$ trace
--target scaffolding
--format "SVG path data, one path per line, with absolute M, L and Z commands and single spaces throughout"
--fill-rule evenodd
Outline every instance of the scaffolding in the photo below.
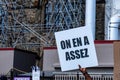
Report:
M 27 50 L 38 51 L 41 47 L 50 46 L 54 46 L 56 45 L 55 42 L 54 32 L 70 29 L 78 27 L 83 26 L 85 22 L 85 13 L 84 15 L 85 9 L 85 4 L 84 0 L 0 0 L 0 23 L 1 21 L 0 30 L 0 47 L 8 47 L 19 48 Z

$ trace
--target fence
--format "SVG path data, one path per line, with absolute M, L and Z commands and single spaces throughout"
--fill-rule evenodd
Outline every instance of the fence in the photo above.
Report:
M 45 73 L 44 72 L 41 74 L 41 77 L 40 80 L 85 80 L 85 77 L 80 72 L 51 72 L 49 73 L 49 72 L 45 72 Z M 92 80 L 113 80 L 113 73 L 89 73 L 92 78 Z M 30 78 L 32 77 L 30 76 Z M 32 79 L 29 79 L 32 80 Z M 21 77 L 19 76 L 19 77 Z M 44 73 L 44 74 L 43 74 Z M 22 76 L 23 77 L 23 76 Z
M 64 72 L 60 73 L 55 73 L 54 77 L 55 79 L 56 80 L 85 80 L 85 78 L 82 74 L 78 73 Z M 113 80 L 113 74 L 111 73 L 98 73 L 100 74 L 95 73 L 91 73 L 90 75 L 92 78 L 92 80 Z

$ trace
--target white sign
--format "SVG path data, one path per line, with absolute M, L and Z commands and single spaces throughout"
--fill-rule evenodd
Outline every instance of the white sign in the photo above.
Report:
M 40 70 L 37 66 L 33 66 L 32 69 L 32 80 L 40 80 Z
M 68 30 L 57 32 L 55 34 L 56 41 L 57 45 L 59 58 L 62 71 L 66 71 L 71 70 L 78 69 L 78 65 L 81 65 L 81 67 L 89 67 L 98 66 L 97 55 L 96 57 L 96 52 L 94 44 L 94 42 L 93 38 L 92 33 L 88 26 L 84 26 L 86 27 L 81 27 Z

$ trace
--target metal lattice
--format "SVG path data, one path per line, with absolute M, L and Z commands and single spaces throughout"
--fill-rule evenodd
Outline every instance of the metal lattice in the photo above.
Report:
M 55 43 L 54 32 L 64 30 L 73 28 L 83 26 L 85 22 L 84 21 L 84 12 L 85 4 L 84 0 L 0 0 L 0 23 L 1 21 L 0 30 L 0 47 L 16 47 L 21 48 L 27 50 L 34 50 L 41 48 L 39 47 L 48 46 L 55 46 Z

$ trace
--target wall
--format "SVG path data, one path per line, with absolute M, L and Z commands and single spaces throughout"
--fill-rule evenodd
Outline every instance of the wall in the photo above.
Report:
M 14 50 L 11 48 L 7 49 L 3 48 L 5 49 L 1 48 L 3 49 L 0 48 L 0 74 L 5 74 L 9 72 L 13 67 L 13 62 L 14 54 Z

